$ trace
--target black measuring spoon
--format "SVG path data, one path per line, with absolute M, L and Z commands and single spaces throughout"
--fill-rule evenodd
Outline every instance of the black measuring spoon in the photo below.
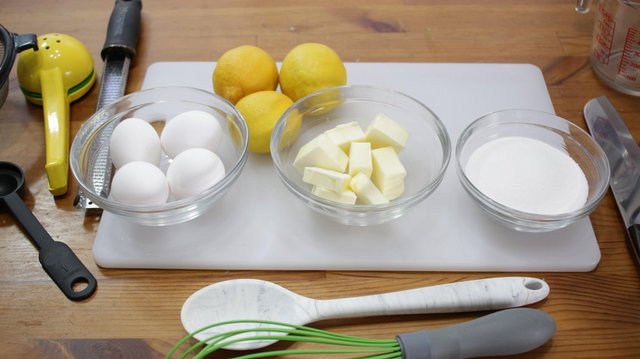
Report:
M 91 296 L 97 288 L 97 282 L 95 278 L 66 244 L 52 239 L 33 214 L 24 203 L 19 195 L 24 185 L 24 173 L 20 167 L 10 162 L 0 161 L 0 202 L 4 202 L 20 224 L 29 235 L 39 251 L 39 260 L 44 269 L 66 296 L 72 300 L 82 300 Z

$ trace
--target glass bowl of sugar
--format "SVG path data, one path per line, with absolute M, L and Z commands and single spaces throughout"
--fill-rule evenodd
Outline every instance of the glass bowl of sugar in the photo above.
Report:
M 531 232 L 547 232 L 565 227 L 589 215 L 599 204 L 607 190 L 610 177 L 609 164 L 603 151 L 587 132 L 569 121 L 550 113 L 524 109 L 514 109 L 490 113 L 474 121 L 461 133 L 456 146 L 457 173 L 460 183 L 478 206 L 493 219 L 501 224 L 518 231 Z

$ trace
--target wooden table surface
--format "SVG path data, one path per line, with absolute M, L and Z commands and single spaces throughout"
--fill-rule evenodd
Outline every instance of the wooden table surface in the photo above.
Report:
M 556 113 L 587 129 L 581 111 L 588 99 L 606 94 L 626 121 L 636 139 L 640 139 L 640 99 L 614 92 L 597 81 L 588 60 L 594 14 L 578 15 L 571 0 L 518 1 L 334 0 L 309 2 L 288 0 L 266 1 L 145 0 L 138 53 L 130 73 L 127 92 L 139 90 L 148 65 L 158 61 L 214 61 L 227 49 L 244 44 L 260 45 L 279 61 L 296 44 L 313 41 L 328 44 L 347 62 L 426 62 L 533 63 L 542 69 Z M 81 303 L 67 300 L 40 267 L 36 251 L 6 209 L 0 208 L 0 357 L 148 358 L 161 357 L 184 333 L 179 317 L 181 305 L 191 293 L 206 285 L 226 279 L 251 277 L 274 281 L 304 295 L 321 299 L 367 294 L 502 275 L 498 273 L 300 271 L 208 271 L 107 269 L 96 266 L 91 251 L 100 217 L 85 214 L 71 205 L 77 185 L 71 181 L 69 194 L 54 199 L 48 192 L 44 166 L 43 109 L 27 103 L 19 88 L 15 70 L 11 73 L 8 99 L 0 111 L 0 160 L 13 161 L 24 168 L 27 179 L 26 202 L 54 238 L 68 244 L 97 278 L 100 286 L 93 297 Z M 589 273 L 514 273 L 544 278 L 552 288 L 549 298 L 532 306 L 551 314 L 557 322 L 557 332 L 552 341 L 522 358 L 640 358 L 640 277 L 626 246 L 624 227 L 610 191 L 591 217 L 602 255 L 598 268 Z M 69 0 L 46 2 L 31 0 L 0 0 L 0 23 L 13 32 L 41 34 L 59 32 L 72 35 L 84 43 L 91 52 L 98 74 L 102 74 L 101 50 L 113 2 Z M 422 328 L 434 328 L 475 318 L 485 312 L 448 315 L 402 316 L 324 321 L 315 326 L 339 332 L 381 338 Z M 95 85 L 89 94 L 71 105 L 71 136 L 94 111 L 99 88 Z

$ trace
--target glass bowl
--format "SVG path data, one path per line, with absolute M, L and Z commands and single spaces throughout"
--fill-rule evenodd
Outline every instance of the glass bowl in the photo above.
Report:
M 490 113 L 474 121 L 461 133 L 456 146 L 457 173 L 460 183 L 478 206 L 493 219 L 506 227 L 525 232 L 547 232 L 565 227 L 590 214 L 597 206 L 607 191 L 610 174 L 608 162 L 603 151 L 587 132 L 567 120 L 549 113 L 524 109 L 514 109 Z M 478 163 L 508 164 L 504 169 L 492 164 L 482 168 Z M 541 147 L 526 147 L 534 143 L 527 139 L 542 141 Z M 469 159 L 482 147 L 485 151 L 479 151 L 475 159 L 484 156 L 484 160 Z M 495 173 L 506 173 L 502 170 L 511 172 L 506 176 L 496 176 Z M 508 141 L 499 146 L 494 140 Z M 488 143 L 492 143 L 492 152 L 488 152 Z M 499 147 L 509 142 L 511 147 Z M 493 174 L 488 168 L 497 169 Z M 515 150 L 516 143 L 521 149 Z M 579 174 L 581 169 L 584 178 Z
M 345 86 L 326 89 L 309 95 L 297 101 L 281 116 L 272 133 L 271 142 L 271 153 L 277 173 L 286 187 L 300 200 L 310 208 L 339 222 L 347 225 L 364 226 L 380 224 L 399 217 L 429 196 L 441 183 L 450 158 L 451 146 L 448 134 L 443 124 L 430 109 L 420 102 L 404 94 L 387 89 L 362 86 Z M 304 182 L 302 174 L 293 166 L 293 162 L 301 146 L 325 131 L 338 125 L 356 121 L 364 131 L 377 114 L 385 114 L 409 132 L 409 137 L 405 148 L 398 155 L 407 172 L 405 179 L 405 190 L 402 195 L 386 204 L 344 204 L 325 199 L 311 193 L 311 185 Z
M 209 208 L 229 190 L 242 171 L 247 159 L 248 130 L 244 119 L 231 103 L 213 93 L 189 87 L 159 87 L 129 94 L 102 108 L 86 121 L 75 136 L 70 151 L 70 164 L 72 172 L 83 194 L 91 201 L 104 210 L 141 224 L 158 226 L 177 224 L 196 218 Z M 109 198 L 109 189 L 103 190 L 100 181 L 104 173 L 104 163 L 109 163 L 109 144 L 111 134 L 116 125 L 127 118 L 134 117 L 146 120 L 157 129 L 177 114 L 193 110 L 198 110 L 210 113 L 217 119 L 223 131 L 223 139 L 216 152 L 225 166 L 226 174 L 219 182 L 201 193 L 179 200 L 172 201 L 159 205 L 133 205 L 116 202 Z M 169 158 L 163 153 L 159 168 L 165 172 L 170 162 Z M 115 172 L 109 164 L 108 179 Z

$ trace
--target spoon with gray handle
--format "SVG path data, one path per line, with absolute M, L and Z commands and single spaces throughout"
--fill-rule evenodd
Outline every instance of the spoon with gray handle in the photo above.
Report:
M 192 294 L 184 303 L 181 313 L 182 323 L 187 332 L 192 333 L 205 326 L 214 323 L 246 319 L 272 321 L 301 325 L 325 319 L 387 315 L 445 313 L 492 310 L 517 307 L 535 303 L 547 297 L 549 293 L 549 286 L 543 280 L 527 277 L 500 277 L 494 278 L 465 281 L 374 295 L 326 300 L 317 300 L 299 295 L 271 282 L 253 279 L 239 279 L 220 282 L 203 288 Z M 247 329 L 250 325 L 240 323 L 209 329 L 195 334 L 195 338 L 202 341 L 211 336 L 226 331 Z M 257 341 L 241 342 L 225 347 L 227 349 L 242 350 L 255 349 L 270 345 L 273 341 Z

